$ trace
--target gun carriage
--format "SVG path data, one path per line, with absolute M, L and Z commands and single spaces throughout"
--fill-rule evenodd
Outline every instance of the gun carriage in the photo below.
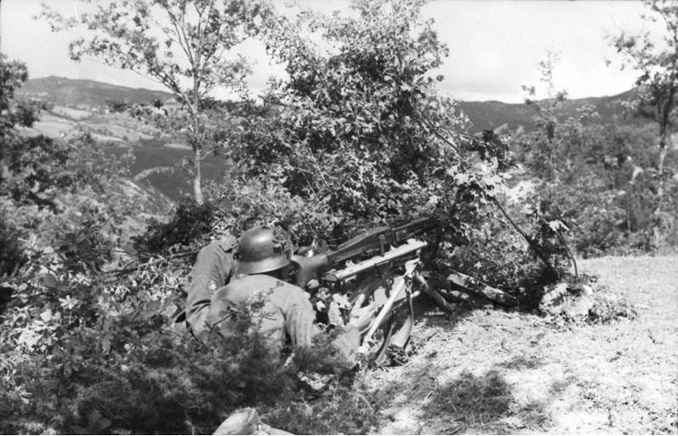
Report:
M 452 311 L 453 307 L 449 302 L 452 290 L 447 280 L 425 270 L 426 263 L 421 256 L 424 250 L 428 251 L 427 259 L 433 259 L 438 243 L 430 244 L 422 239 L 423 234 L 440 229 L 434 217 L 425 217 L 394 227 L 379 227 L 368 231 L 338 246 L 336 250 L 328 251 L 322 242 L 314 244 L 305 255 L 294 255 L 291 260 L 296 267 L 295 283 L 308 291 L 321 320 L 328 324 L 340 324 L 355 304 L 376 304 L 378 310 L 376 316 L 366 331 L 362 332 L 362 352 L 370 355 L 376 365 L 384 364 L 389 358 L 389 349 L 402 353 L 408 344 L 414 321 L 413 300 L 423 294 L 427 295 L 443 310 Z

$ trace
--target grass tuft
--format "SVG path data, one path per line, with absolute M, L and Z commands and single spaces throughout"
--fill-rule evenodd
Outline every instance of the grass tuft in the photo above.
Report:
M 513 399 L 509 385 L 501 374 L 497 371 L 492 370 L 482 376 L 476 376 L 470 372 L 466 371 L 460 374 L 458 378 L 438 388 L 429 401 L 425 409 L 427 413 L 435 415 L 442 413 L 455 416 L 459 420 L 468 425 L 473 427 L 486 425 L 497 421 L 507 416 L 510 410 Z

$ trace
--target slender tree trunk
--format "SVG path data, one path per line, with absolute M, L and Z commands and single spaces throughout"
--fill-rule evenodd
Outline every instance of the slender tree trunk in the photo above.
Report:
M 670 129 L 666 126 L 662 126 L 660 136 L 659 147 L 658 170 L 659 177 L 658 184 L 658 189 L 657 194 L 660 198 L 663 197 L 663 191 L 664 183 L 662 175 L 663 173 L 664 163 L 667 153 L 667 145 L 670 141 Z
M 198 78 L 194 75 L 193 82 L 193 117 L 194 129 L 193 133 L 194 165 L 194 179 L 193 184 L 195 201 L 200 205 L 204 204 L 203 192 L 202 194 L 201 165 L 201 151 L 203 143 L 202 138 L 203 132 L 201 128 L 200 117 L 200 83 Z M 192 64 L 195 71 L 200 63 L 199 59 L 193 59 Z M 200 56 L 199 51 L 195 56 Z
M 662 174 L 664 165 L 664 161 L 666 157 L 667 151 L 667 145 L 670 140 L 670 130 L 666 124 L 666 121 L 660 125 L 659 151 L 658 167 L 658 171 L 660 175 Z
M 659 145 L 660 147 L 659 157 L 658 164 L 658 171 L 660 175 L 663 173 L 664 162 L 667 154 L 667 144 L 670 140 L 670 136 L 666 131 L 661 136 Z
M 659 124 L 659 146 L 660 150 L 658 164 L 658 170 L 660 177 L 663 172 L 664 162 L 667 152 L 667 146 L 671 139 L 671 113 L 674 107 L 676 91 L 672 85 L 665 95 L 660 100 L 657 107 L 657 120 Z
M 204 202 L 201 181 L 201 147 L 194 147 L 194 173 L 193 184 L 194 198 L 196 202 L 201 206 Z

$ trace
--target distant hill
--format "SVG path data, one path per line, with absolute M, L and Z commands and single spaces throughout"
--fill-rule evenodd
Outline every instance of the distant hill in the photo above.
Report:
M 505 103 L 497 101 L 469 102 L 461 101 L 458 106 L 467 115 L 473 124 L 475 131 L 493 129 L 505 124 L 512 129 L 522 126 L 528 130 L 534 127 L 535 110 L 524 103 Z M 566 100 L 561 113 L 565 116 L 575 115 L 577 109 L 586 103 L 594 107 L 601 117 L 600 122 L 609 122 L 622 117 L 622 102 L 631 100 L 636 90 L 630 90 L 614 96 L 594 97 Z
M 172 94 L 167 92 L 150 90 L 141 88 L 133 88 L 115 85 L 89 80 L 81 80 L 51 76 L 42 78 L 31 79 L 25 83 L 19 94 L 25 97 L 33 97 L 42 99 L 55 105 L 76 108 L 101 109 L 107 107 L 107 101 L 122 101 L 130 103 L 149 103 L 154 100 L 166 101 L 173 99 Z
M 80 80 L 52 76 L 44 78 L 30 79 L 19 93 L 27 97 L 39 97 L 55 105 L 77 109 L 101 110 L 106 108 L 109 101 L 122 101 L 130 103 L 146 103 L 159 99 L 166 102 L 174 97 L 167 92 L 120 86 L 89 80 Z M 534 110 L 523 103 L 505 103 L 497 101 L 461 101 L 460 107 L 473 123 L 475 130 L 493 129 L 504 124 L 513 129 L 522 126 L 528 130 L 534 127 Z M 605 122 L 621 116 L 621 102 L 629 100 L 635 91 L 630 90 L 619 95 L 566 100 L 563 111 L 563 115 L 574 115 L 576 108 L 585 103 L 592 105 L 601 116 L 601 121 Z
M 192 152 L 189 147 L 163 135 L 154 127 L 119 113 L 108 113 L 109 101 L 133 103 L 147 103 L 159 99 L 165 101 L 171 100 L 173 96 L 166 92 L 120 86 L 89 80 L 79 80 L 56 77 L 46 77 L 28 80 L 19 92 L 20 97 L 29 98 L 39 98 L 49 103 L 47 111 L 42 113 L 38 122 L 34 123 L 33 128 L 23 130 L 28 135 L 42 134 L 54 138 L 67 139 L 86 132 L 91 134 L 96 140 L 109 143 L 111 153 L 121 154 L 131 150 L 135 158 L 130 168 L 137 184 L 144 188 L 158 191 L 175 201 L 185 197 L 192 192 L 190 178 L 177 167 L 178 162 L 191 156 Z M 203 174 L 207 180 L 221 181 L 224 170 L 223 158 L 209 156 L 203 163 Z M 174 170 L 170 172 L 147 172 L 151 168 L 170 168 Z M 150 174 L 142 179 L 136 180 L 141 174 Z

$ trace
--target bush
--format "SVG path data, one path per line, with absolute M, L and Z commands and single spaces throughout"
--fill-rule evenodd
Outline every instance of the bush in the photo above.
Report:
M 213 234 L 219 211 L 212 203 L 207 202 L 202 205 L 189 201 L 180 204 L 173 212 L 169 221 L 165 223 L 157 220 L 152 221 L 143 235 L 134 238 L 134 244 L 136 249 L 142 252 L 156 254 L 166 252 L 172 247 L 194 247 L 204 245 L 210 235 Z
M 358 383 L 349 386 L 339 385 L 333 385 L 319 397 L 311 400 L 298 397 L 283 407 L 263 408 L 261 415 L 263 421 L 275 428 L 283 429 L 294 434 L 374 434 L 378 429 L 379 422 L 378 413 L 378 400 L 369 393 Z
M 4 212 L 0 218 L 0 278 L 4 275 L 13 273 L 20 265 L 24 263 L 26 259 L 23 250 L 19 241 L 19 232 L 11 223 L 6 220 Z
M 483 281 L 508 293 L 518 299 L 521 309 L 530 310 L 538 306 L 545 286 L 560 280 L 566 280 L 571 274 L 572 262 L 563 248 L 562 235 L 553 230 L 548 223 L 561 223 L 555 217 L 546 215 L 536 209 L 529 215 L 522 215 L 513 210 L 511 214 L 521 229 L 532 242 L 532 246 L 503 216 L 488 218 L 485 224 L 478 230 L 473 232 L 466 243 L 450 250 L 451 256 L 447 261 L 454 269 Z M 537 249 L 548 262 L 548 266 L 537 254 Z
M 17 299 L 0 324 L 0 396 L 0 433 L 30 433 L 43 432 L 100 434 L 105 433 L 183 434 L 212 432 L 232 411 L 245 406 L 257 407 L 264 416 L 277 417 L 272 424 L 311 432 L 365 431 L 375 425 L 373 413 L 358 394 L 348 394 L 350 388 L 335 386 L 312 406 L 315 413 L 307 414 L 308 407 L 301 407 L 305 395 L 298 390 L 297 371 L 302 367 L 324 366 L 321 350 L 310 352 L 311 360 L 296 359 L 288 366 L 271 353 L 247 314 L 239 318 L 234 335 L 224 338 L 214 334 L 201 344 L 180 327 L 173 324 L 173 315 L 176 311 L 175 286 L 183 272 L 155 257 L 125 278 L 118 277 L 110 283 L 89 281 L 65 268 L 55 277 L 36 274 L 18 287 Z M 324 419 L 335 413 L 339 394 L 347 406 L 345 420 L 336 416 L 331 420 Z

